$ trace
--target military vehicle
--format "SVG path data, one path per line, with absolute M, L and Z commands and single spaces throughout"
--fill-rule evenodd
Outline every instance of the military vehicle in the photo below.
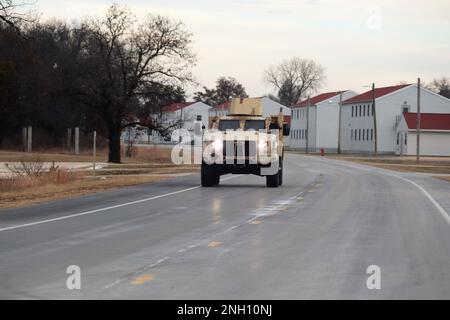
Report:
M 219 117 L 211 117 L 209 128 L 203 135 L 203 159 L 201 167 L 201 184 L 205 187 L 211 187 L 219 184 L 221 175 L 230 174 L 251 174 L 266 177 L 266 187 L 275 188 L 283 184 L 284 136 L 289 136 L 290 128 L 288 124 L 284 122 L 284 115 L 281 109 L 279 114 L 263 117 L 261 99 L 233 99 L 230 103 L 228 115 Z

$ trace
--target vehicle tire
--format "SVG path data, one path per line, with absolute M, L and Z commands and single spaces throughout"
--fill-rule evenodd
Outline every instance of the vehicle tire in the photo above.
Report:
M 214 185 L 219 185 L 220 183 L 220 176 L 219 174 L 215 174 L 214 177 Z
M 283 159 L 281 156 L 279 161 L 280 168 L 278 174 L 279 174 L 279 178 L 278 181 L 280 187 L 283 183 Z
M 277 188 L 279 185 L 279 173 L 276 173 L 278 174 L 266 176 L 266 186 L 270 188 Z
M 204 187 L 209 187 L 214 186 L 216 181 L 214 169 L 213 165 L 208 165 L 204 163 L 202 163 L 201 168 L 201 185 Z

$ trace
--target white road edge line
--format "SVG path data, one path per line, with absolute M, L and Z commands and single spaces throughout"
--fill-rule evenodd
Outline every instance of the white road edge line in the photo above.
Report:
M 13 230 L 52 222 L 64 220 L 77 217 L 91 214 L 105 211 L 118 208 L 136 204 L 153 200 L 174 195 L 182 193 L 201 188 L 200 186 L 193 187 L 184 189 L 169 193 L 129 202 L 116 205 L 83 212 L 56 218 L 49 219 L 18 225 L 2 228 L 0 228 L 0 232 Z M 222 181 L 226 181 L 240 176 L 238 175 L 237 176 L 233 176 L 226 178 L 220 180 Z
M 377 170 L 379 168 L 375 168 L 364 165 L 357 164 L 344 163 L 345 160 L 332 160 L 337 161 L 342 165 L 351 168 L 355 168 L 363 171 L 372 172 L 376 172 L 402 180 L 411 184 L 417 188 L 424 194 L 440 213 L 450 226 L 450 216 L 446 210 L 437 202 L 427 190 L 417 183 L 401 176 Z M 319 161 L 329 164 L 330 162 L 319 158 Z M 363 165 L 365 167 L 359 167 Z
M 441 214 L 448 224 L 450 225 L 450 217 L 449 215 L 443 207 L 433 198 L 429 192 L 420 185 L 413 181 L 403 177 L 389 174 L 385 173 L 387 175 L 395 177 L 409 183 L 413 185 L 421 191 L 430 201 L 436 208 Z

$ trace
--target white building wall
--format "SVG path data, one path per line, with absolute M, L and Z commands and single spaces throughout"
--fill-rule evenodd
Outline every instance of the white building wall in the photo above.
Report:
M 266 117 L 276 115 L 280 112 L 280 108 L 282 108 L 284 116 L 290 116 L 291 114 L 291 108 L 287 107 L 276 102 L 266 97 L 265 97 L 260 100 L 262 100 L 263 116 Z
M 412 85 L 376 99 L 376 107 L 378 146 L 378 152 L 383 153 L 395 153 L 397 148 L 396 142 L 397 134 L 397 124 L 405 107 L 410 112 L 417 112 L 417 85 Z M 359 106 L 370 106 L 372 102 L 367 102 L 350 105 L 343 105 L 341 129 L 342 139 L 341 147 L 343 152 L 372 152 L 374 149 L 374 140 L 370 139 L 359 139 L 359 131 L 369 129 L 369 136 L 371 136 L 371 131 L 373 128 L 373 119 L 372 114 L 364 116 L 359 116 Z M 450 113 L 450 100 L 442 96 L 435 94 L 428 90 L 422 88 L 421 93 L 421 111 L 424 113 Z M 352 106 L 358 109 L 358 116 L 351 117 Z M 351 130 L 357 131 L 358 139 L 351 139 Z
M 371 103 L 356 103 L 351 105 L 343 105 L 342 110 L 341 137 L 341 150 L 344 152 L 370 152 L 373 150 L 374 142 L 374 130 Z
M 229 113 L 228 109 L 214 110 L 216 109 L 210 109 L 209 114 L 210 117 L 214 117 L 216 116 L 220 117 L 227 116 Z
M 330 99 L 317 104 L 317 112 L 316 129 L 315 131 L 317 136 L 316 143 L 316 148 L 318 152 L 322 147 L 327 152 L 337 152 L 338 146 L 339 117 L 339 109 L 340 95 L 336 95 Z M 342 94 L 342 101 L 349 99 L 357 95 L 355 91 L 348 90 Z
M 304 107 L 300 108 L 292 108 L 291 129 L 291 136 L 290 134 L 291 142 L 291 147 L 296 149 L 305 150 L 306 148 L 307 120 L 308 108 Z M 316 106 L 309 106 L 309 118 L 308 147 L 309 151 L 314 152 L 316 151 L 316 121 L 317 117 L 316 112 Z
M 444 131 L 440 132 L 436 131 L 421 131 L 420 140 L 420 152 L 422 156 L 450 156 L 450 131 Z M 407 147 L 403 155 L 416 155 L 416 132 L 409 130 L 407 137 Z

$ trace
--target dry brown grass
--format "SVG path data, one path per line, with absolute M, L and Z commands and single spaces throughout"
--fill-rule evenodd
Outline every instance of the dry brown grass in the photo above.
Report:
M 46 172 L 39 175 L 16 175 L 12 174 L 4 178 L 0 179 L 0 194 L 9 193 L 14 192 L 21 191 L 32 188 L 37 189 L 49 185 L 53 185 L 57 186 L 71 182 L 83 179 L 84 175 L 82 172 L 75 172 L 64 170 L 56 170 L 54 171 Z
M 450 182 L 450 176 L 436 176 L 436 178 Z
M 29 187 L 6 191 L 0 193 L 0 208 L 11 208 L 34 204 L 42 203 L 59 199 L 68 198 L 103 191 L 103 190 L 136 185 L 146 183 L 159 181 L 170 178 L 170 176 L 156 176 L 136 176 L 114 177 L 110 177 L 104 180 L 99 178 L 79 179 L 68 182 L 64 184 L 56 184 L 54 183 L 41 185 L 38 187 Z
M 145 147 L 138 147 L 133 158 L 122 158 L 122 164 L 111 164 L 97 171 L 97 178 L 92 178 L 89 172 L 70 171 L 58 169 L 40 173 L 36 175 L 22 175 L 22 166 L 37 160 L 41 162 L 91 162 L 93 157 L 89 154 L 83 154 L 77 155 L 61 153 L 35 153 L 27 154 L 20 152 L 14 152 L 0 151 L 0 161 L 15 162 L 20 170 L 16 172 L 12 171 L 9 176 L 0 179 L 0 208 L 10 208 L 92 193 L 113 188 L 117 188 L 158 181 L 170 178 L 175 174 L 188 173 L 198 171 L 199 166 L 193 165 L 174 165 L 170 160 L 171 148 Z M 107 162 L 107 151 L 103 150 L 97 156 L 97 162 Z
M 0 151 L 0 162 L 8 162 L 31 161 L 34 159 L 38 158 L 44 162 L 92 162 L 92 153 L 85 151 L 77 155 L 61 150 L 55 150 L 57 149 L 44 152 L 38 152 L 28 153 L 9 151 Z M 135 156 L 130 158 L 124 156 L 124 147 L 122 147 L 122 163 L 128 164 L 157 163 L 171 163 L 171 148 L 162 148 L 155 146 L 151 147 L 136 147 Z M 108 162 L 108 149 L 97 150 L 96 161 L 99 162 Z

